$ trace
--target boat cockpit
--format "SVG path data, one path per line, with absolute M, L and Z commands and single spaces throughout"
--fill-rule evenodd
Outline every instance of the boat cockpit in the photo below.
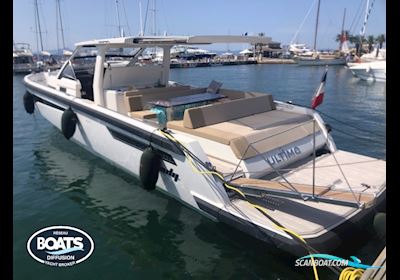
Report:
M 322 122 L 316 123 L 311 110 L 275 101 L 271 94 L 235 90 L 223 88 L 221 83 L 214 81 L 204 87 L 193 87 L 169 81 L 170 49 L 174 45 L 167 41 L 160 41 L 160 44 L 129 46 L 121 44 L 84 44 L 78 47 L 73 54 L 56 75 L 49 73 L 45 74 L 48 85 L 66 93 L 156 127 L 167 128 L 189 136 L 204 144 L 203 149 L 220 165 L 226 166 L 226 174 L 231 174 L 240 162 L 244 168 L 239 168 L 238 176 L 246 172 L 248 177 L 258 178 L 271 171 L 265 169 L 265 160 L 273 167 L 283 166 L 310 155 L 313 148 L 313 137 L 315 133 L 315 149 L 326 148 L 328 134 Z M 146 56 L 159 56 L 163 56 L 162 62 L 148 64 Z M 253 170 L 250 175 L 248 170 Z

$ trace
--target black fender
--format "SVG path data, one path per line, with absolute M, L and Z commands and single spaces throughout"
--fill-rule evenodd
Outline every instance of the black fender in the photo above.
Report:
M 139 175 L 142 187 L 147 190 L 154 190 L 158 179 L 159 173 L 161 166 L 161 162 L 162 162 L 160 154 L 156 150 L 151 147 L 147 147 L 143 152 L 140 161 L 140 170 Z
M 26 92 L 23 97 L 23 102 L 25 111 L 29 114 L 33 114 L 35 109 L 34 106 L 35 100 L 33 95 L 27 91 Z
M 74 134 L 76 129 L 76 127 L 78 120 L 77 116 L 70 107 L 64 111 L 62 115 L 61 124 L 61 128 L 62 132 L 66 139 L 70 139 Z

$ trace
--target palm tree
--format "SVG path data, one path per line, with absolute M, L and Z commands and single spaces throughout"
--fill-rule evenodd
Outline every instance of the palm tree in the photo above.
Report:
M 366 39 L 363 37 L 359 35 L 349 35 L 349 42 L 355 45 L 356 50 L 356 54 L 360 55 L 362 50 L 362 44 L 366 43 Z
M 376 40 L 374 36 L 373 35 L 369 35 L 367 38 L 368 48 L 368 52 L 371 52 L 373 49 L 373 44 L 374 44 Z
M 379 42 L 379 49 L 381 49 L 383 45 L 384 42 L 386 42 L 386 39 L 384 34 L 380 34 L 382 35 L 378 35 L 375 39 L 378 44 Z
M 335 41 L 337 42 L 341 42 L 343 38 L 343 40 L 344 42 L 344 39 L 349 40 L 349 39 L 352 35 L 349 34 L 351 33 L 347 30 L 346 30 L 343 32 L 344 34 L 341 33 L 336 35 Z

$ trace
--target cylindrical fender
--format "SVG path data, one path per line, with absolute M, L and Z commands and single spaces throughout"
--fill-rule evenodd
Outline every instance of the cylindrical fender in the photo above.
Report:
M 144 189 L 149 190 L 154 190 L 157 182 L 161 165 L 161 156 L 156 150 L 151 147 L 147 147 L 143 152 L 140 161 L 140 180 L 142 185 Z
M 77 122 L 78 120 L 77 116 L 70 107 L 68 109 L 63 112 L 61 122 L 61 128 L 62 132 L 66 139 L 70 139 L 74 134 L 76 127 Z
M 25 110 L 28 114 L 33 114 L 34 112 L 34 96 L 28 92 L 26 92 L 23 97 L 23 102 Z

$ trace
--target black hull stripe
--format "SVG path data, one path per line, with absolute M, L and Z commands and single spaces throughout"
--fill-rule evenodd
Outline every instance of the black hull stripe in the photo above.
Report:
M 133 138 L 123 134 L 107 126 L 107 128 L 114 139 L 115 139 L 131 146 L 137 149 L 142 151 L 149 146 L 147 145 L 149 144 L 144 143 Z M 34 96 L 35 100 L 35 102 L 39 102 L 59 110 L 64 111 L 66 109 L 59 106 L 41 98 L 36 96 Z M 176 165 L 176 163 L 171 155 L 163 151 L 157 151 L 159 152 L 163 160 L 171 163 L 175 165 Z
M 27 89 L 30 93 L 34 95 L 36 91 L 43 95 L 60 103 L 65 104 L 65 107 L 70 107 L 75 110 L 79 111 L 119 128 L 138 137 L 142 139 L 158 146 L 166 150 L 171 151 L 177 154 L 184 156 L 183 152 L 175 145 L 168 140 L 152 133 L 134 126 L 126 123 L 113 117 L 103 113 L 74 102 L 64 98 L 47 92 L 41 89 L 35 87 L 29 84 L 25 83 Z M 52 103 L 48 100 L 44 100 L 37 96 L 35 96 L 37 100 L 41 101 L 43 103 L 53 107 L 62 110 L 66 109 Z
M 109 127 L 107 127 L 114 139 L 118 140 L 127 144 L 137 149 L 142 151 L 149 146 L 146 144 L 133 138 L 119 132 Z M 161 156 L 163 160 L 173 164 L 176 165 L 176 163 L 171 155 L 165 152 L 158 150 L 158 151 Z

